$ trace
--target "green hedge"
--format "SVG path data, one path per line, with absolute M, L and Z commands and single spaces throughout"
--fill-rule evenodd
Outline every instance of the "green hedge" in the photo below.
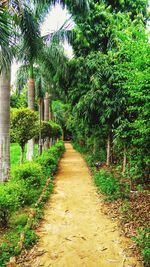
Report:
M 29 207 L 34 205 L 39 197 L 45 184 L 48 177 L 52 177 L 55 172 L 56 172 L 59 160 L 65 150 L 63 141 L 59 141 L 47 151 L 44 151 L 41 156 L 36 157 L 34 161 L 25 163 L 17 166 L 16 168 L 13 168 L 13 172 L 11 174 L 11 181 L 4 184 L 0 184 L 0 228 L 8 227 L 10 221 L 10 217 L 15 215 L 15 212 L 20 208 L 25 206 Z M 13 224 L 13 228 L 11 232 L 5 238 L 7 241 L 3 243 L 0 247 L 0 266 L 5 266 L 10 257 L 14 254 L 14 248 L 16 247 L 20 233 L 27 219 L 23 217 L 16 223 Z M 32 231 L 28 231 L 25 246 L 27 248 L 37 240 L 36 236 Z M 43 199 L 43 201 L 40 205 L 42 207 L 53 187 L 52 183 L 50 183 Z

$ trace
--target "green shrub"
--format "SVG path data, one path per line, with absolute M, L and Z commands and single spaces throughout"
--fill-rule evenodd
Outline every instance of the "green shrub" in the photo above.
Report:
M 20 200 L 21 206 L 22 206 L 36 202 L 40 193 L 42 189 L 41 186 L 44 182 L 46 180 L 42 177 L 44 176 L 43 173 L 42 168 L 39 164 L 32 161 L 33 162 L 28 162 L 18 166 L 17 167 L 13 169 L 12 177 L 12 181 L 17 182 L 15 183 L 20 183 L 20 189 L 22 193 L 20 196 Z
M 86 156 L 86 160 L 89 166 L 91 167 L 95 167 L 95 163 L 98 161 L 103 162 L 105 161 L 105 154 L 103 150 L 101 149 L 98 154 L 98 151 L 97 153 L 93 153 L 89 154 Z
M 28 214 L 22 213 L 24 214 L 16 214 L 18 215 L 15 214 L 12 219 L 13 220 L 12 224 L 15 226 L 21 226 L 22 227 L 26 225 L 28 218 Z
M 0 246 L 0 266 L 2 267 L 6 267 L 9 260 L 12 255 L 14 255 L 14 246 L 11 246 L 6 242 L 4 243 Z
M 82 154 L 88 153 L 89 150 L 88 149 L 86 146 L 81 146 L 81 145 L 77 143 L 73 143 L 73 148 Z
M 16 228 L 8 232 L 5 236 L 5 240 L 6 240 L 0 247 L 0 266 L 2 267 L 6 267 L 8 260 L 9 262 L 10 257 L 15 256 L 13 255 L 18 255 L 18 250 L 16 248 L 20 238 L 20 234 L 22 230 L 21 226 Z
M 14 183 L 9 182 L 11 183 L 4 184 L 0 184 L 0 226 L 5 227 L 7 226 L 9 219 L 13 211 L 14 212 L 19 206 L 19 198 L 18 194 L 19 186 L 14 184 Z
M 15 180 L 21 180 L 25 181 L 25 182 L 27 186 L 38 187 L 41 185 L 42 178 L 43 176 L 42 167 L 38 164 L 34 162 L 28 162 L 23 164 L 22 164 L 16 167 L 13 171 L 13 176 Z
M 150 230 L 149 228 L 146 228 L 142 229 L 138 229 L 137 236 L 132 239 L 136 242 L 136 243 L 140 250 L 144 260 L 145 266 L 150 266 Z
M 64 144 L 62 141 L 58 141 L 57 143 L 48 150 L 44 151 L 42 155 L 35 158 L 35 162 L 36 162 L 42 166 L 44 174 L 47 176 L 51 176 L 52 175 L 56 172 L 58 164 L 59 159 L 63 153 L 65 149 Z
M 95 182 L 101 192 L 107 196 L 108 196 L 108 199 L 113 200 L 120 198 L 123 198 L 128 196 L 128 189 L 126 185 L 125 184 L 121 184 L 113 175 L 103 170 L 102 170 L 98 172 L 93 173 L 95 174 L 94 175 Z
M 41 165 L 44 173 L 44 175 L 49 176 L 53 175 L 57 169 L 57 165 L 58 163 L 57 159 L 55 159 L 53 155 L 52 157 L 48 151 L 44 151 L 43 154 L 35 159 L 36 162 Z
M 38 237 L 34 231 L 29 229 L 26 229 L 25 233 L 25 237 L 24 244 L 25 248 L 28 249 L 37 242 L 38 238 Z

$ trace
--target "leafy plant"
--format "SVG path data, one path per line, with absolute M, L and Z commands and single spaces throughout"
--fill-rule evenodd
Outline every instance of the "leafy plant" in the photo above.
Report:
M 127 189 L 126 185 L 122 184 L 118 181 L 117 180 L 114 176 L 106 171 L 102 170 L 98 172 L 95 172 L 94 175 L 94 179 L 97 186 L 100 191 L 101 192 L 107 196 L 107 199 L 112 200 L 114 200 L 120 198 L 124 198 L 128 196 L 128 187 Z
M 140 250 L 144 260 L 145 266 L 149 267 L 148 266 L 150 265 L 150 229 L 148 228 L 143 228 L 145 229 L 140 228 L 139 230 L 138 228 L 137 236 L 132 239 L 136 242 L 136 243 Z
M 20 191 L 19 186 L 13 183 L 9 183 L 5 185 L 3 184 L 0 185 L 0 226 L 5 227 L 7 227 L 9 220 L 9 219 L 11 215 L 19 206 L 20 205 L 19 200 L 18 191 Z
M 29 229 L 26 229 L 25 234 L 25 238 L 24 245 L 26 249 L 28 249 L 37 242 L 38 238 L 38 237 L 34 231 Z

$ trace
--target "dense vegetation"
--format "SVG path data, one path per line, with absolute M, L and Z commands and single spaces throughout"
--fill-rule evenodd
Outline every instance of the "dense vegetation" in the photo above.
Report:
M 142 12 L 137 15 L 132 16 L 128 11 L 128 7 L 124 6 L 122 12 L 117 10 L 113 11 L 114 6 L 108 6 L 103 3 L 96 3 L 91 5 L 90 15 L 83 19 L 79 19 L 78 25 L 74 30 L 76 38 L 73 44 L 76 57 L 69 62 L 69 74 L 67 78 L 66 85 L 68 89 L 68 100 L 71 104 L 72 108 L 72 116 L 68 122 L 70 129 L 72 129 L 74 139 L 78 141 L 83 140 L 88 147 L 93 151 L 102 149 L 106 151 L 106 159 L 107 165 L 114 162 L 122 164 L 123 173 L 127 173 L 131 180 L 142 179 L 144 183 L 149 180 L 149 138 L 150 134 L 149 113 L 149 75 L 150 61 L 149 63 L 150 47 L 148 41 L 148 37 L 145 31 L 145 18 Z
M 72 44 L 74 51 L 74 58 L 68 62 L 66 76 L 60 75 L 58 81 L 58 85 L 60 84 L 61 93 L 70 105 L 68 108 L 71 114 L 67 121 L 67 127 L 72 133 L 72 137 L 76 147 L 82 152 L 88 152 L 87 162 L 92 168 L 96 165 L 101 171 L 93 174 L 96 184 L 101 192 L 105 194 L 107 199 L 114 200 L 121 199 L 122 204 L 118 204 L 118 209 L 123 210 L 122 217 L 124 222 L 129 225 L 128 230 L 129 236 L 135 236 L 138 231 L 137 237 L 134 238 L 138 245 L 144 258 L 145 266 L 149 266 L 149 257 L 150 253 L 149 246 L 149 191 L 150 155 L 149 151 L 150 135 L 150 119 L 149 121 L 150 99 L 149 91 L 150 83 L 150 52 L 149 37 L 146 28 L 149 15 L 147 9 L 148 1 L 91 1 L 88 15 L 81 18 L 76 17 L 77 25 L 74 30 L 74 40 L 72 40 Z M 130 227 L 135 230 L 130 231 Z M 105 171 L 108 167 L 109 172 Z

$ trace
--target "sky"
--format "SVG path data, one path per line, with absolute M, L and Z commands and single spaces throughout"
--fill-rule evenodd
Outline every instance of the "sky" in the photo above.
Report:
M 42 36 L 59 29 L 65 22 L 66 20 L 70 18 L 71 15 L 69 13 L 67 9 L 62 9 L 62 7 L 58 4 L 54 7 L 53 7 L 45 18 L 45 19 L 42 25 L 41 26 L 41 32 Z M 14 84 L 16 77 L 16 73 L 20 64 L 15 62 L 13 62 L 12 67 L 11 80 L 11 84 Z M 64 45 L 65 53 L 70 59 L 73 55 L 72 47 L 65 41 Z M 69 29 L 73 28 L 73 22 L 70 23 Z

